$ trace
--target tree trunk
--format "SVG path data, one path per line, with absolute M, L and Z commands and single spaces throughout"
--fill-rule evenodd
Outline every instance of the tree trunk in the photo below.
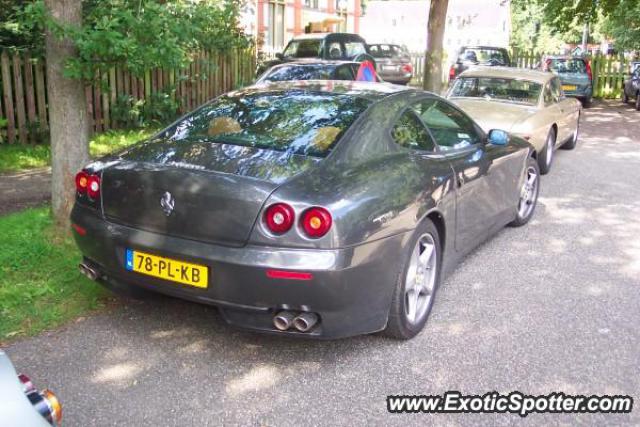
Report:
M 443 49 L 443 40 L 445 28 L 448 5 L 449 0 L 431 0 L 430 5 L 428 21 L 427 38 L 427 49 L 425 55 L 423 86 L 424 89 L 440 94 L 442 87 L 442 71 Z
M 45 37 L 46 59 L 46 69 L 50 130 L 52 170 L 52 208 L 55 221 L 58 226 L 68 228 L 69 216 L 75 197 L 74 175 L 89 161 L 88 143 L 89 137 L 89 125 L 83 83 L 79 80 L 66 78 L 63 73 L 66 61 L 78 53 L 70 40 L 57 38 L 48 30 Z M 45 0 L 46 7 L 50 15 L 58 24 L 80 26 L 82 22 L 82 0 Z

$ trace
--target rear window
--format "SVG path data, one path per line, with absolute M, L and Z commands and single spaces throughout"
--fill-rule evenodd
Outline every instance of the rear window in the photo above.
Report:
M 267 71 L 260 81 L 276 82 L 298 80 L 327 80 L 332 79 L 333 73 L 336 67 L 328 65 L 286 65 L 273 68 L 272 70 Z
M 449 94 L 449 97 L 463 97 L 482 98 L 488 100 L 494 100 L 505 101 L 530 105 L 537 105 L 542 88 L 541 84 L 525 80 L 498 78 L 474 77 L 463 77 L 457 79 Z
M 370 54 L 376 58 L 390 58 L 402 55 L 406 53 L 398 46 L 392 45 L 378 44 L 380 45 L 369 45 Z
M 509 65 L 508 57 L 505 51 L 501 49 L 485 48 L 464 48 L 460 54 L 458 60 L 464 62 L 470 62 L 476 64 L 507 65 Z
M 269 149 L 293 154 L 320 157 L 326 156 L 335 145 L 342 135 L 368 106 L 371 101 L 350 95 L 319 93 L 298 90 L 282 92 L 265 92 L 241 96 L 224 96 L 198 110 L 165 132 L 165 138 L 170 141 L 191 142 L 207 142 Z
M 312 57 L 317 57 L 320 55 L 321 39 L 312 39 L 310 40 L 294 40 L 289 43 L 283 53 L 284 57 L 307 58 Z
M 560 74 L 567 73 L 574 73 L 587 74 L 586 63 L 581 59 L 551 59 L 547 61 L 549 69 Z

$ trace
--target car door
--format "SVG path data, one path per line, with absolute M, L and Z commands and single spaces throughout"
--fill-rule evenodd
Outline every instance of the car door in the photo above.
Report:
M 500 147 L 488 146 L 485 142 L 486 138 L 483 132 L 465 113 L 445 100 L 434 98 L 430 98 L 414 104 L 414 108 L 434 139 L 439 153 L 448 159 L 455 173 L 456 189 L 456 233 L 455 246 L 458 251 L 465 251 L 487 237 L 490 232 L 509 209 L 513 209 L 518 175 L 509 169 L 514 167 L 508 161 L 508 152 Z
M 640 68 L 637 68 L 632 74 L 629 79 L 625 83 L 625 91 L 628 97 L 633 100 L 636 96 L 637 89 L 640 84 Z
M 566 97 L 562 89 L 561 82 L 559 77 L 554 77 L 550 83 L 553 97 L 558 106 L 559 114 L 557 121 L 559 132 L 557 139 L 558 142 L 563 142 L 572 137 L 576 127 L 580 109 L 575 99 Z

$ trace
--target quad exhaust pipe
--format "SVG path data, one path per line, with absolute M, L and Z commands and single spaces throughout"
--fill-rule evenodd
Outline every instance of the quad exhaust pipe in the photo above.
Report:
M 101 275 L 98 270 L 94 268 L 83 262 L 83 263 L 79 264 L 79 269 L 82 274 L 91 280 L 94 281 L 98 280 L 101 276 Z
M 293 327 L 300 332 L 309 332 L 318 322 L 319 318 L 317 314 L 309 312 L 303 312 L 297 315 L 290 311 L 280 311 L 273 317 L 273 324 L 275 328 L 281 331 L 285 331 Z

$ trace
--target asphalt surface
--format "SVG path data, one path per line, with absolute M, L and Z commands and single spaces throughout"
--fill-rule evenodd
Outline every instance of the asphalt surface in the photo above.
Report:
M 0 174 L 0 215 L 4 215 L 31 207 L 41 206 L 50 200 L 51 192 L 51 168 L 40 168 L 22 172 L 7 174 Z
M 6 350 L 19 369 L 57 392 L 64 405 L 66 426 L 122 426 L 293 425 L 640 425 L 640 140 L 640 114 L 615 102 L 608 105 L 598 104 L 585 112 L 579 146 L 573 151 L 558 151 L 551 174 L 543 177 L 540 202 L 533 221 L 524 228 L 506 229 L 471 254 L 443 284 L 426 330 L 410 342 L 398 342 L 373 335 L 328 342 L 294 340 L 239 331 L 225 325 L 214 308 L 168 299 L 142 303 L 128 303 L 112 312 L 78 321 L 60 330 L 15 343 Z M 385 410 L 387 394 L 437 394 L 456 389 L 468 394 L 520 391 L 529 394 L 547 394 L 555 391 L 573 394 L 629 394 L 636 398 L 632 414 L 533 415 L 465 414 L 456 415 L 390 414 Z

